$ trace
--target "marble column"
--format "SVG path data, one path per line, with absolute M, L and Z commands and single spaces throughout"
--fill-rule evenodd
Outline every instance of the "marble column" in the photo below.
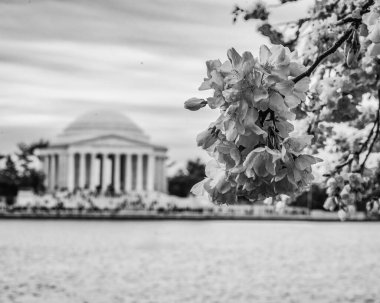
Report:
M 58 177 L 58 184 L 59 188 L 61 188 L 66 187 L 67 163 L 67 156 L 61 152 L 59 155 L 58 162 L 58 168 L 59 172 Z
M 166 164 L 165 162 L 166 158 L 164 157 L 162 157 L 162 176 L 161 174 L 162 178 L 162 192 L 167 193 L 167 186 L 168 188 L 167 184 L 166 169 Z
M 120 158 L 120 154 L 114 154 L 114 165 L 113 163 L 114 169 L 114 188 L 116 193 L 119 193 L 120 191 Z
M 154 190 L 159 191 L 159 181 L 160 183 L 159 178 L 160 180 L 159 175 L 159 163 L 158 158 L 156 155 L 154 158 L 155 175 L 154 182 Z
M 158 190 L 161 192 L 166 192 L 166 180 L 165 165 L 165 161 L 164 163 L 165 158 L 161 156 L 160 155 L 157 159 L 158 163 L 157 162 L 158 172 L 157 176 L 158 180 Z
M 142 154 L 137 154 L 137 162 L 136 179 L 136 189 L 137 191 L 141 191 L 143 187 L 143 162 L 142 164 L 143 159 Z
M 148 191 L 152 191 L 154 190 L 155 174 L 155 158 L 154 154 L 149 154 L 148 156 L 148 160 L 147 179 L 147 189 Z
M 56 154 L 55 157 L 55 174 L 54 179 L 55 185 L 55 189 L 59 189 L 60 187 L 60 175 L 61 173 L 60 168 L 60 164 L 61 158 L 59 154 Z
M 52 192 L 53 191 L 55 190 L 56 182 L 56 157 L 53 153 L 51 156 L 51 160 L 50 165 L 51 163 L 50 172 L 50 184 L 49 188 Z
M 96 159 L 96 155 L 94 152 L 92 155 L 91 153 L 90 164 L 90 190 L 94 190 L 96 189 L 99 173 L 97 169 L 98 167 Z
M 44 185 L 47 190 L 48 188 L 48 183 L 49 173 L 48 169 L 49 165 L 49 160 L 48 155 L 43 155 L 41 158 L 42 166 L 42 170 L 44 174 L 45 178 L 44 179 Z
M 102 154 L 100 154 L 99 157 L 99 180 L 100 190 L 103 191 L 105 187 L 104 182 L 104 160 L 105 162 L 104 157 L 106 157 Z
M 79 156 L 79 187 L 82 189 L 84 189 L 86 180 L 86 154 L 84 153 L 80 153 Z
M 51 187 L 51 173 L 52 161 L 52 157 L 49 153 L 49 155 L 47 155 L 47 190 L 50 191 Z
M 74 154 L 72 153 L 68 153 L 67 158 L 67 164 L 68 162 L 67 169 L 67 188 L 69 191 L 73 191 L 75 186 L 74 182 L 75 180 L 75 175 L 74 177 L 75 172 L 74 163 Z
M 162 171 L 161 158 L 159 155 L 156 159 L 157 163 L 157 188 L 160 193 L 162 190 Z
M 107 154 L 103 154 L 103 173 L 102 177 L 103 183 L 103 187 L 102 185 L 104 191 L 108 189 L 108 187 L 111 183 L 111 167 L 109 159 Z
M 132 187 L 132 167 L 131 154 L 126 154 L 125 157 L 125 177 L 125 190 L 127 191 L 131 191 Z

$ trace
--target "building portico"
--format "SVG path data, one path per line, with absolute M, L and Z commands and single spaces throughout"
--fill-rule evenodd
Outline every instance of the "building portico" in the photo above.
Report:
M 146 135 L 129 119 L 118 113 L 108 111 L 104 112 L 86 114 L 75 121 L 59 136 L 52 143 L 48 148 L 39 150 L 39 154 L 44 172 L 46 177 L 45 182 L 46 188 L 50 191 L 66 188 L 71 191 L 77 188 L 104 191 L 112 189 L 116 192 L 141 191 L 157 191 L 166 192 L 165 162 L 167 148 L 150 143 Z

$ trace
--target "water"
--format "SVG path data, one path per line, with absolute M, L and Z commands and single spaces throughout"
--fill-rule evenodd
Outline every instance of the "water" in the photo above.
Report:
M 376 223 L 341 223 L 205 221 L 162 222 L 150 221 L 16 221 L 0 221 L 0 302 L 74 303 L 78 302 L 101 303 L 134 302 L 298 302 L 380 302 L 380 240 L 379 236 L 380 226 Z

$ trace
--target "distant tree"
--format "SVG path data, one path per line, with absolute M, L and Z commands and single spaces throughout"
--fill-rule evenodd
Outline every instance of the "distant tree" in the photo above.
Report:
M 188 174 L 192 179 L 197 180 L 201 180 L 205 178 L 205 165 L 199 158 L 194 161 L 190 160 L 187 164 L 187 170 Z
M 5 167 L 4 169 L 0 171 L 0 196 L 6 197 L 6 203 L 9 205 L 13 204 L 17 195 L 19 182 L 19 176 L 15 164 L 10 155 L 8 155 L 6 160 Z
M 36 155 L 35 154 L 36 149 L 48 147 L 49 143 L 48 141 L 41 139 L 40 140 L 36 142 L 32 142 L 31 144 L 24 143 L 22 142 L 18 144 L 18 149 L 20 150 L 16 153 L 23 169 L 26 173 L 29 171 L 31 162 L 32 162 L 32 157 Z
M 39 193 L 44 191 L 45 189 L 44 185 L 43 185 L 45 177 L 44 173 L 33 168 L 28 170 L 28 175 L 24 174 L 20 176 L 19 187 L 22 188 L 32 188 L 35 193 Z
M 194 160 L 189 160 L 187 164 L 186 171 L 181 170 L 173 177 L 168 179 L 168 188 L 169 194 L 174 195 L 181 197 L 186 197 L 188 196 L 193 185 L 199 182 L 205 178 L 205 164 L 199 159 Z
M 301 194 L 296 197 L 294 201 L 290 203 L 291 206 L 304 207 L 306 207 L 310 209 L 324 209 L 323 205 L 324 205 L 326 198 L 327 200 L 326 188 L 321 186 L 317 184 L 312 184 L 309 190 L 307 191 L 302 192 Z
M 15 163 L 12 159 L 10 155 L 9 154 L 6 158 L 5 168 L 0 172 L 3 177 L 9 180 L 11 180 L 10 183 L 17 183 L 18 179 L 18 172 L 16 168 Z
M 41 139 L 39 141 L 30 143 L 31 144 L 23 143 L 19 143 L 18 146 L 19 151 L 17 153 L 18 161 L 20 162 L 21 168 L 19 183 L 19 188 L 32 188 L 34 192 L 40 192 L 44 190 L 43 182 L 45 177 L 43 173 L 31 165 L 34 160 L 32 159 L 36 157 L 35 153 L 36 149 L 45 148 L 49 145 L 48 141 Z

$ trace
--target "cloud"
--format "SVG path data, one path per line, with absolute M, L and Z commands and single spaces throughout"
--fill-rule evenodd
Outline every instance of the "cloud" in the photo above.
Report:
M 205 74 L 205 60 L 219 58 L 226 60 L 226 50 L 234 45 L 239 51 L 258 49 L 259 45 L 268 41 L 255 32 L 255 24 L 242 22 L 232 26 L 231 12 L 233 5 L 231 1 L 207 0 L 187 1 L 165 0 L 148 1 L 108 0 L 3 0 L 0 4 L 0 101 L 0 152 L 13 149 L 16 142 L 52 137 L 80 114 L 93 109 L 112 108 L 128 115 L 144 129 L 156 143 L 168 145 L 171 159 L 180 160 L 204 154 L 195 145 L 195 136 L 217 116 L 217 112 L 209 110 L 195 113 L 183 110 L 183 102 L 192 96 L 205 97 L 209 92 L 198 92 L 197 88 Z M 278 22 L 303 15 L 310 0 L 294 5 L 287 5 L 277 11 L 275 17 Z

